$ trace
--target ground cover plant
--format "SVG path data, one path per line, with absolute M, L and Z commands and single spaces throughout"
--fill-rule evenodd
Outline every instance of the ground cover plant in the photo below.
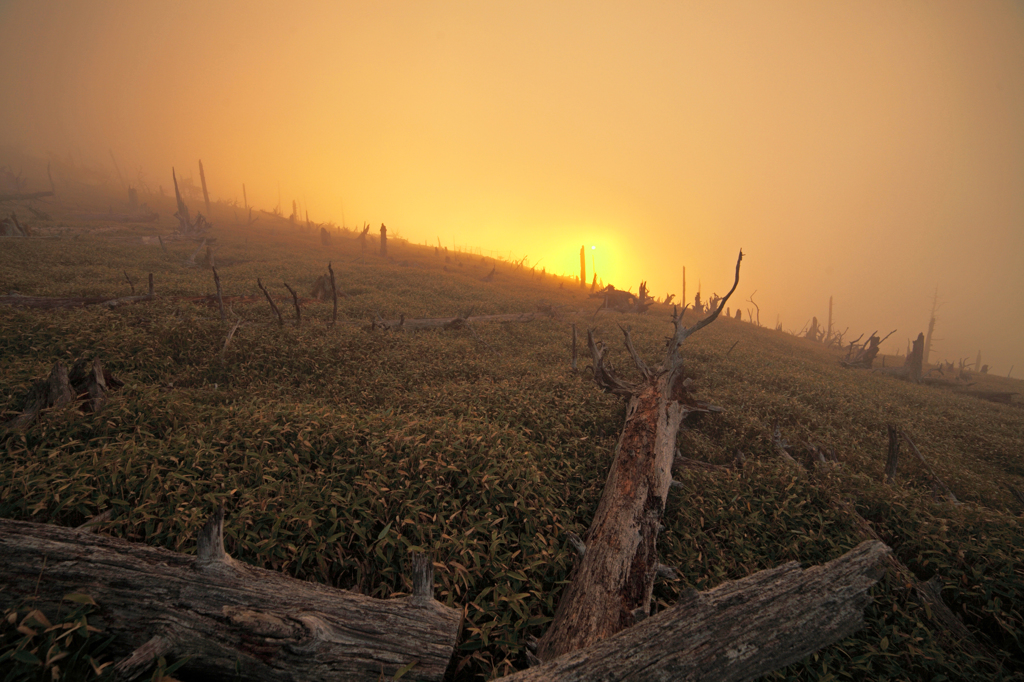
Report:
M 629 323 L 640 355 L 657 358 L 670 331 L 671 308 L 657 304 L 644 317 L 602 312 L 575 283 L 488 258 L 390 239 L 388 259 L 339 230 L 325 247 L 317 231 L 279 221 L 214 228 L 216 265 L 226 297 L 255 296 L 257 276 L 276 295 L 286 324 L 280 327 L 265 300 L 229 300 L 226 322 L 206 296 L 215 290 L 210 268 L 187 264 L 197 242 L 144 243 L 142 237 L 169 233 L 171 221 L 145 226 L 83 226 L 54 210 L 54 240 L 6 240 L 0 247 L 0 292 L 37 296 L 122 296 L 153 272 L 158 300 L 109 310 L 94 307 L 46 310 L 0 307 L 0 421 L 19 413 L 33 381 L 46 377 L 53 362 L 97 357 L 124 382 L 101 412 L 82 415 L 74 406 L 47 411 L 25 430 L 0 430 L 0 517 L 74 526 L 112 508 L 102 532 L 183 552 L 194 552 L 196 533 L 215 506 L 225 504 L 227 551 L 244 562 L 384 599 L 408 593 L 410 552 L 429 551 L 434 558 L 438 600 L 464 611 L 464 626 L 451 674 L 457 680 L 493 678 L 525 666 L 527 643 L 544 632 L 575 561 L 567 535 L 587 531 L 625 415 L 622 400 L 600 392 L 584 371 L 571 370 L 571 323 L 608 341 L 618 368 L 631 366 L 616 323 Z M 1024 673 L 1024 537 L 1020 504 L 1007 486 L 1024 489 L 1024 410 L 1019 402 L 1003 405 L 840 367 L 835 353 L 809 341 L 723 317 L 681 349 L 697 395 L 726 409 L 722 414 L 690 416 L 678 442 L 684 456 L 718 465 L 745 458 L 743 467 L 724 471 L 678 470 L 659 541 L 660 560 L 679 569 L 678 580 L 658 579 L 656 607 L 669 607 L 686 588 L 705 589 L 793 559 L 811 566 L 837 557 L 863 540 L 856 514 L 864 518 L 919 580 L 939 580 L 942 597 L 988 654 L 943 637 L 909 586 L 890 574 L 875 587 L 864 630 L 772 675 L 775 679 L 1007 679 Z M 88 611 L 41 616 L 65 627 L 41 644 L 46 625 L 27 605 L 4 615 L 0 659 L 20 662 L 13 679 L 103 674 L 102 636 L 77 627 Z M 904 457 L 894 486 L 882 484 L 889 423 L 905 429 L 962 504 L 936 499 L 921 465 Z M 370 329 L 372 320 L 538 311 L 554 312 L 531 320 L 408 333 Z M 800 459 L 813 445 L 835 451 L 840 467 L 796 469 L 780 462 L 771 437 L 776 424 Z M 330 261 L 338 277 L 339 323 L 331 326 L 332 303 L 308 298 Z M 46 659 L 58 635 L 75 668 Z M 299 327 L 284 282 L 304 297 Z

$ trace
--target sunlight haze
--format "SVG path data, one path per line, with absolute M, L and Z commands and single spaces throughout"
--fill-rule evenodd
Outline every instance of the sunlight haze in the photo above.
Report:
M 832 295 L 837 328 L 851 335 L 899 329 L 882 348 L 893 353 L 926 329 L 936 288 L 939 306 L 932 360 L 982 357 L 995 374 L 1024 376 L 1024 8 L 1022 2 L 686 2 L 662 3 L 542 2 L 52 2 L 0 2 L 0 147 L 83 162 L 113 176 L 111 151 L 125 173 L 169 192 L 172 169 L 198 177 L 197 161 L 202 158 L 212 198 L 241 203 L 244 182 L 249 203 L 268 210 L 297 201 L 313 220 L 387 228 L 410 241 L 464 248 L 577 277 L 580 246 L 586 246 L 587 275 L 635 292 L 644 279 L 654 295 L 681 294 L 684 265 L 688 297 L 728 291 L 738 249 L 747 254 L 733 308 L 754 294 L 762 325 L 797 332 L 814 316 L 824 321 Z

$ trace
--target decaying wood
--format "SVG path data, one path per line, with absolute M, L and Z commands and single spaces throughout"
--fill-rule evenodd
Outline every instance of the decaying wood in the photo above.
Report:
M 677 604 L 603 641 L 502 679 L 512 682 L 578 682 L 625 680 L 750 680 L 797 661 L 863 627 L 863 610 L 871 601 L 868 591 L 884 570 L 881 563 L 892 553 L 882 542 L 866 541 L 833 561 L 804 570 L 794 561 L 700 593 L 690 589 Z
M 876 332 L 872 332 L 865 344 L 858 348 L 857 343 L 861 337 L 851 342 L 845 359 L 840 361 L 841 365 L 852 368 L 867 369 L 871 369 L 874 361 L 879 352 L 880 344 L 894 334 L 898 330 L 894 330 L 884 337 L 878 337 Z
M 607 361 L 604 346 L 595 340 L 592 330 L 587 333 L 595 380 L 602 389 L 628 399 L 627 415 L 603 493 L 585 541 L 587 550 L 559 601 L 555 617 L 538 646 L 538 659 L 548 661 L 591 645 L 635 624 L 648 614 L 657 566 L 656 539 L 671 482 L 671 469 L 676 450 L 676 436 L 683 418 L 692 411 L 708 411 L 710 407 L 690 397 L 678 349 L 687 337 L 715 320 L 738 284 L 742 251 L 736 263 L 736 279 L 730 292 L 712 314 L 689 328 L 683 326 L 681 315 L 674 320 L 675 331 L 668 343 L 666 356 L 655 370 L 648 367 L 635 351 L 628 328 L 622 328 L 625 345 L 642 377 L 637 384 L 618 377 Z
M 114 639 L 105 653 L 117 659 L 117 669 L 124 679 L 144 673 L 159 656 L 190 657 L 180 672 L 215 679 L 311 681 L 392 678 L 398 671 L 412 665 L 402 679 L 441 680 L 457 641 L 462 613 L 432 599 L 432 567 L 428 559 L 415 561 L 413 597 L 379 600 L 253 567 L 230 558 L 223 549 L 223 511 L 217 512 L 200 534 L 197 555 L 190 556 L 110 537 L 49 525 L 0 519 L 0 575 L 4 575 L 5 589 L 0 592 L 0 608 L 12 607 L 29 598 L 44 613 L 54 618 L 66 593 L 86 592 L 100 607 L 88 621 Z
M 993 391 L 969 390 L 957 391 L 960 394 L 974 397 L 992 402 L 1004 404 L 1011 404 L 1014 396 L 1020 394 L 1017 392 Z
M 128 304 L 157 300 L 154 293 L 144 295 L 121 297 L 75 297 L 61 298 L 26 296 L 17 294 L 4 296 L 0 296 L 0 303 L 17 307 L 44 309 L 51 309 L 81 307 L 99 305 L 109 308 L 113 308 Z
M 452 318 L 419 318 L 415 319 L 402 317 L 396 320 L 377 319 L 371 323 L 370 329 L 412 331 L 430 329 L 459 329 L 470 323 L 483 322 L 528 322 L 541 317 L 541 313 L 513 313 L 509 314 L 485 315 L 468 317 L 460 316 Z
M 0 195 L 0 202 L 37 199 L 38 198 L 53 196 L 55 192 L 51 191 L 40 191 L 42 192 L 20 193 L 13 193 Z
M 44 409 L 65 407 L 74 401 L 80 401 L 84 410 L 88 412 L 98 412 L 106 402 L 106 394 L 109 389 L 124 386 L 122 382 L 108 370 L 104 368 L 101 361 L 97 358 L 90 362 L 84 359 L 78 361 L 69 372 L 61 361 L 55 363 L 47 379 L 35 382 L 27 395 L 22 413 L 2 426 L 15 429 L 24 428 L 31 424 Z
M 919 581 L 915 574 L 891 552 L 884 559 L 885 568 L 893 580 L 909 589 L 913 590 L 920 604 L 927 607 L 922 614 L 932 627 L 930 629 L 947 648 L 954 649 L 959 648 L 978 658 L 987 658 L 997 662 L 1000 658 L 976 638 L 957 615 L 947 606 L 942 598 L 940 584 L 936 576 L 926 582 Z M 881 541 L 879 535 L 868 521 L 848 502 L 839 502 L 839 506 L 851 517 L 861 537 L 867 540 Z
M 10 217 L 0 220 L 0 236 L 27 237 L 32 237 L 31 232 L 27 225 L 22 225 L 18 220 L 16 214 L 12 212 Z
M 646 281 L 640 283 L 639 295 L 635 295 L 628 291 L 619 290 L 609 284 L 605 288 L 590 294 L 590 298 L 602 298 L 602 303 L 598 311 L 605 310 L 610 310 L 623 313 L 643 314 L 654 303 L 654 299 L 649 296 L 646 286 Z
M 141 210 L 130 213 L 115 213 L 111 212 L 107 213 L 81 214 L 74 215 L 75 219 L 85 221 L 97 221 L 127 223 L 148 223 L 157 221 L 159 218 L 159 213 L 149 210 Z
M 673 467 L 714 472 L 718 473 L 732 471 L 734 467 L 724 466 L 685 457 L 677 450 L 673 459 Z

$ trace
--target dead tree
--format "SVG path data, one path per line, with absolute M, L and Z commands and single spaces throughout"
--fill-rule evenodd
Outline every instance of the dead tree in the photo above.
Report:
M 854 356 L 854 345 L 852 342 L 848 354 L 848 359 L 839 361 L 844 366 L 853 368 L 872 369 L 873 362 L 879 351 L 880 337 L 872 333 L 865 345 L 858 350 Z
M 387 230 L 386 226 L 382 222 L 380 229 L 380 254 L 383 258 L 387 256 Z
M 611 283 L 603 289 L 591 294 L 590 298 L 601 299 L 602 303 L 598 310 L 611 310 L 623 313 L 643 314 L 654 303 L 654 299 L 650 297 L 646 288 L 646 282 L 641 282 L 639 296 L 635 295 L 628 291 L 617 290 Z
M 816 315 L 812 320 L 810 326 L 803 337 L 817 342 L 821 340 L 822 335 Z
M 264 294 L 266 298 L 277 318 L 279 326 L 283 326 L 283 318 L 267 289 L 262 284 L 260 278 L 257 278 L 257 282 L 258 286 Z
M 6 585 L 0 593 L 0 609 L 15 606 L 22 598 L 33 597 L 33 606 L 53 618 L 58 614 L 64 594 L 85 592 L 101 607 L 88 620 L 113 639 L 105 652 L 117 661 L 112 668 L 120 679 L 132 679 L 147 671 L 160 657 L 188 657 L 183 673 L 216 679 L 316 681 L 405 677 L 418 680 L 441 680 L 457 642 L 462 613 L 433 600 L 433 568 L 429 558 L 420 554 L 412 559 L 412 596 L 386 601 L 300 580 L 276 572 L 250 566 L 231 558 L 223 547 L 223 510 L 219 510 L 199 533 L 197 554 L 187 555 L 76 529 L 0 519 L 0 571 Z
M 337 294 L 338 294 L 334 272 L 331 263 L 329 262 L 328 266 L 333 304 L 332 315 L 332 325 L 337 324 L 338 298 Z
M 671 481 L 671 469 L 676 447 L 677 432 L 684 417 L 691 412 L 717 409 L 690 397 L 678 349 L 687 337 L 714 321 L 722 307 L 689 328 L 683 326 L 681 315 L 674 322 L 675 329 L 660 367 L 651 370 L 635 351 L 628 329 L 623 327 L 625 345 L 642 377 L 636 385 L 617 376 L 607 360 L 605 348 L 588 330 L 588 343 L 592 357 L 595 382 L 605 390 L 628 399 L 627 416 L 603 494 L 587 536 L 587 552 L 575 570 L 572 581 L 562 596 L 553 621 L 538 646 L 538 656 L 545 661 L 594 644 L 640 621 L 648 614 L 657 565 L 656 540 Z M 735 283 L 723 301 L 728 300 L 738 283 L 742 251 L 737 261 Z
M 301 326 L 301 311 L 298 297 L 296 291 L 286 282 L 284 282 L 284 285 L 288 290 L 291 294 L 293 299 L 293 303 L 296 311 L 296 327 Z
M 30 200 L 54 195 L 54 191 L 40 191 L 42 192 L 2 194 L 0 197 L 0 202 L 24 200 Z
M 197 213 L 195 220 L 191 219 L 188 207 L 185 203 L 179 190 L 175 172 L 172 166 L 172 178 L 174 183 L 177 205 L 177 210 L 175 214 L 179 222 L 178 232 L 183 235 L 189 235 L 202 233 L 209 229 L 212 225 L 203 217 L 201 213 Z
M 364 224 L 364 226 L 361 232 L 355 239 L 360 242 L 361 252 L 364 257 L 367 247 L 367 237 L 370 227 L 368 224 Z
M 203 165 L 201 160 L 199 160 L 199 166 L 201 183 L 205 205 L 207 212 L 207 216 L 211 216 L 211 208 L 205 177 Z
M 874 361 L 879 352 L 880 344 L 893 334 L 898 330 L 894 330 L 882 338 L 877 337 L 877 331 L 872 333 L 866 343 L 858 349 L 856 345 L 861 337 L 851 342 L 845 360 L 840 360 L 840 364 L 849 368 L 871 369 Z
M 759 319 L 760 312 L 759 307 L 753 298 L 757 291 L 756 289 L 747 300 L 755 307 L 757 315 L 756 320 L 756 325 L 760 328 L 760 317 Z

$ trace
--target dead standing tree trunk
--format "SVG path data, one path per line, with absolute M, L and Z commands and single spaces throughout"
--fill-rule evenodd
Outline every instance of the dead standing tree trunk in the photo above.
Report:
M 657 565 L 656 539 L 669 490 L 677 433 L 683 419 L 689 412 L 715 409 L 688 396 L 688 383 L 682 375 L 682 361 L 677 351 L 686 338 L 715 320 L 738 284 L 742 251 L 737 259 L 735 284 L 713 313 L 690 328 L 683 327 L 681 315 L 674 319 L 675 330 L 660 368 L 650 370 L 635 351 L 628 329 L 623 328 L 626 346 L 643 379 L 636 385 L 619 378 L 605 361 L 605 349 L 588 331 L 588 342 L 593 359 L 595 381 L 607 391 L 629 399 L 627 415 L 604 491 L 586 540 L 587 549 L 559 603 L 554 620 L 540 642 L 537 655 L 544 662 L 595 643 L 633 625 L 648 614 Z
M 201 160 L 199 160 L 199 169 L 201 182 L 205 205 L 207 212 L 207 217 L 211 216 L 211 208 L 205 177 L 204 169 Z

